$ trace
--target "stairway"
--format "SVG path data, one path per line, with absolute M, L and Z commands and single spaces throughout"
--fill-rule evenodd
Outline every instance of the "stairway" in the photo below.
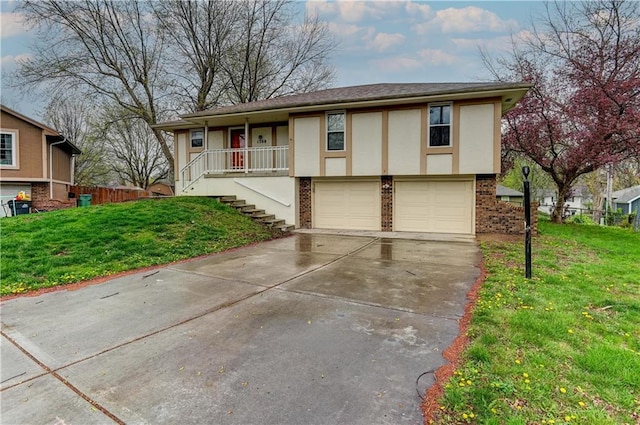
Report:
M 270 228 L 278 230 L 285 233 L 289 232 L 295 228 L 295 226 L 286 224 L 285 220 L 276 218 L 275 215 L 267 213 L 262 209 L 257 209 L 255 205 L 247 204 L 245 200 L 238 199 L 233 195 L 228 196 L 215 196 L 214 198 L 221 202 L 234 208 L 241 213 Z

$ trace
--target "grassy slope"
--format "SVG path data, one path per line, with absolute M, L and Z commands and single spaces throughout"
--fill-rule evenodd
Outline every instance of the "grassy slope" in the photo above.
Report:
M 540 222 L 541 236 L 534 240 L 533 280 L 523 279 L 523 243 L 482 242 L 488 276 L 482 289 L 468 334 L 471 339 L 461 366 L 447 385 L 435 423 L 448 424 L 472 423 L 499 424 L 638 424 L 640 418 L 640 234 L 620 229 L 573 225 L 554 225 L 548 222 Z
M 5 295 L 74 282 L 127 270 L 169 262 L 215 252 L 261 240 L 269 239 L 271 235 L 265 228 L 238 214 L 232 209 L 208 198 L 180 197 L 95 206 L 13 217 L 0 219 L 1 245 L 0 270 L 2 282 L 0 295 Z

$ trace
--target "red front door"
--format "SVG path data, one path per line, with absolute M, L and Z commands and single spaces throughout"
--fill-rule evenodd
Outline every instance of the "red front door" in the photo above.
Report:
M 231 129 L 231 148 L 240 150 L 236 152 L 232 152 L 232 169 L 240 169 L 244 168 L 244 154 L 245 142 L 244 129 Z

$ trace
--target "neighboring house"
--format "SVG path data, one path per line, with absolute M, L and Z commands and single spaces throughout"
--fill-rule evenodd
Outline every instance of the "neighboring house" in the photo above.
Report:
M 153 196 L 173 196 L 175 192 L 175 186 L 165 183 L 161 182 L 157 182 L 149 186 L 148 191 L 152 192 Z
M 572 196 L 568 197 L 565 202 L 565 208 L 563 214 L 567 216 L 589 212 L 593 210 L 592 198 L 586 186 L 578 186 L 572 190 Z M 543 192 L 542 200 L 540 199 L 538 210 L 546 213 L 551 214 L 557 200 L 557 191 L 549 190 Z
M 184 115 L 177 121 L 161 123 L 156 128 L 175 133 L 176 195 L 222 196 L 234 195 L 300 228 L 435 232 L 470 234 L 485 232 L 517 233 L 522 230 L 523 210 L 496 200 L 496 175 L 500 172 L 501 116 L 518 102 L 531 86 L 523 83 L 421 83 L 417 84 L 378 84 L 330 89 L 231 106 Z
M 637 213 L 640 209 L 640 185 L 616 191 L 612 193 L 612 198 L 614 206 L 614 211 L 621 210 L 622 214 L 630 214 L 633 212 Z
M 73 185 L 74 167 L 74 156 L 82 153 L 78 148 L 53 129 L 0 104 L 0 200 L 4 206 L 21 191 L 30 195 L 33 207 L 43 209 L 51 209 L 75 205 L 75 201 L 68 201 L 69 186 Z M 3 217 L 8 210 L 0 208 L 0 213 Z
M 507 202 L 515 205 L 522 206 L 524 202 L 524 194 L 518 191 L 501 185 L 497 185 L 496 194 L 497 198 L 504 202 Z

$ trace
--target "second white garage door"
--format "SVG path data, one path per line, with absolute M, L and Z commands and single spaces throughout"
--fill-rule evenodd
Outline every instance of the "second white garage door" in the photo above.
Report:
M 313 228 L 366 230 L 380 231 L 380 181 L 316 181 L 314 187 Z
M 456 233 L 469 234 L 473 233 L 473 181 L 395 181 L 394 208 L 394 230 L 401 231 Z

